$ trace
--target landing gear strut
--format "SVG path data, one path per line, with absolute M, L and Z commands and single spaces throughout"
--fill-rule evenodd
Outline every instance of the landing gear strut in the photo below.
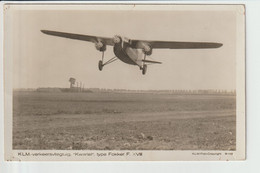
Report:
M 103 63 L 104 61 L 104 51 L 102 51 L 102 61 L 101 59 L 98 63 L 98 67 L 101 72 L 103 68 L 103 66 L 104 66 L 113 62 L 117 60 L 117 57 L 114 57 L 107 61 L 108 62 Z

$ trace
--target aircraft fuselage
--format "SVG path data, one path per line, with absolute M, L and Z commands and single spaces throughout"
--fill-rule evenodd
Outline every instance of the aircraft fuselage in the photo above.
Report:
M 137 49 L 133 49 L 128 42 L 124 41 L 121 40 L 120 42 L 115 44 L 113 48 L 115 56 L 123 62 L 129 64 L 134 65 L 138 65 L 140 68 L 142 65 L 142 60 L 143 54 L 141 50 Z

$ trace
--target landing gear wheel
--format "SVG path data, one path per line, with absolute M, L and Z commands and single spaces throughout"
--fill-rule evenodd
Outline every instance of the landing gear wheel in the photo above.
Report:
M 145 75 L 147 70 L 147 65 L 143 65 L 142 72 L 143 75 Z
M 101 72 L 103 68 L 103 64 L 101 60 L 100 60 L 98 64 L 98 67 Z

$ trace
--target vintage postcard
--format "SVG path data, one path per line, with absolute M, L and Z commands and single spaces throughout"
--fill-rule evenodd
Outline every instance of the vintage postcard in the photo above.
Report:
M 245 5 L 187 5 L 102 4 L 4 4 L 4 90 L 5 108 L 4 112 L 5 148 L 5 160 L 14 161 L 56 161 L 61 160 L 78 161 L 149 161 L 216 160 L 245 160 Z

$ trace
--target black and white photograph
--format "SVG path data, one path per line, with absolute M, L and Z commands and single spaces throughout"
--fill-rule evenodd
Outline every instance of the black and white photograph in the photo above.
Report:
M 245 7 L 241 5 L 106 5 L 11 5 L 6 4 L 4 8 L 4 32 L 5 132 L 5 160 L 12 160 L 203 160 L 245 160 Z

